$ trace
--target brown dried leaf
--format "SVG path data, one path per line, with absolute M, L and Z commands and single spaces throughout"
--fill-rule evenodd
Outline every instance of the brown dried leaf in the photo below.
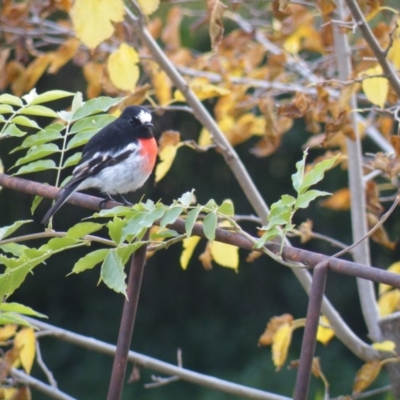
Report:
M 207 0 L 207 9 L 210 17 L 209 32 L 210 37 L 211 41 L 211 47 L 213 51 L 217 51 L 223 37 L 224 28 L 222 20 L 223 14 L 227 8 L 227 6 L 223 4 L 220 0 Z
M 320 205 L 326 208 L 328 208 L 337 211 L 342 211 L 349 210 L 351 201 L 350 196 L 350 192 L 348 188 L 342 188 L 333 193 L 332 196 L 328 197 L 327 199 L 320 202 Z
M 379 191 L 376 182 L 371 180 L 367 182 L 366 187 L 366 198 L 368 210 L 372 212 L 372 213 L 376 215 L 380 215 L 383 211 L 384 209 L 380 202 L 379 197 Z
M 41 55 L 35 59 L 30 63 L 26 69 L 25 75 L 26 81 L 24 89 L 24 92 L 30 91 L 33 88 L 44 73 L 52 61 L 54 57 L 54 53 L 46 53 Z
M 290 1 L 284 0 L 274 0 L 272 4 L 272 8 L 273 14 L 274 17 L 281 21 L 288 17 L 288 16 L 292 14 L 292 12 L 289 6 Z
M 62 66 L 63 66 L 74 57 L 79 47 L 80 43 L 78 39 L 74 38 L 70 38 L 63 43 L 55 52 L 48 70 L 48 73 L 53 74 L 57 73 Z
M 167 51 L 171 52 L 175 52 L 181 47 L 180 32 L 180 25 L 183 18 L 181 8 L 177 7 L 172 7 L 169 11 L 167 17 L 166 23 L 164 28 L 161 34 L 161 38 L 166 46 Z
M 365 363 L 357 372 L 353 386 L 353 394 L 360 393 L 370 386 L 372 382 L 376 379 L 380 371 L 382 366 L 380 361 L 376 360 Z
M 251 251 L 246 258 L 246 262 L 253 262 L 257 259 L 261 257 L 263 254 L 262 252 L 258 251 Z
M 400 137 L 398 136 L 391 136 L 390 138 L 390 142 L 394 148 L 395 152 L 396 158 L 399 158 L 400 156 Z
M 8 350 L 0 360 L 0 382 L 4 382 L 9 373 L 9 372 L 13 366 L 17 361 L 19 357 L 21 349 L 16 347 L 11 348 L 13 349 Z
M 301 223 L 298 229 L 299 229 L 300 235 L 300 239 L 303 244 L 307 242 L 313 238 L 313 234 L 312 230 L 313 226 L 313 221 L 309 219 L 307 219 L 306 222 Z
M 211 270 L 212 268 L 212 259 L 210 242 L 207 242 L 206 248 L 202 254 L 200 254 L 199 259 L 201 262 L 205 270 Z
M 389 237 L 384 227 L 381 225 L 370 237 L 372 240 L 390 249 L 390 250 L 394 250 L 396 245 L 396 242 L 392 242 Z M 367 212 L 367 218 L 368 228 L 371 229 L 379 222 L 379 218 L 375 215 L 370 212 Z
M 167 130 L 169 131 L 164 131 L 161 135 L 159 141 L 159 151 L 162 151 L 165 147 L 170 146 L 177 146 L 180 141 L 180 133 L 177 131 L 171 130 Z
M 86 90 L 86 96 L 90 99 L 97 97 L 101 94 L 102 90 L 102 82 L 104 78 L 104 64 L 97 63 L 93 62 L 89 62 L 83 66 L 83 74 L 88 84 Z
M 20 96 L 25 93 L 25 89 L 26 83 L 27 78 L 25 72 L 25 67 L 19 62 L 12 60 L 7 63 L 5 73 L 6 78 L 5 79 L 5 86 L 11 85 L 11 92 L 17 96 Z
M 264 332 L 260 337 L 258 343 L 259 346 L 267 346 L 272 344 L 274 335 L 281 325 L 286 324 L 291 324 L 293 321 L 293 316 L 289 314 L 283 314 L 283 315 L 276 317 L 272 317 L 268 323 Z
M 326 17 L 327 16 L 333 12 L 336 8 L 336 5 L 334 1 L 332 0 L 317 0 L 317 7 L 320 9 L 322 16 Z

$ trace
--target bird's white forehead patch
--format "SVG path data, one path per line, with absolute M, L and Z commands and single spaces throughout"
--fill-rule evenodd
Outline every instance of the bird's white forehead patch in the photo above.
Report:
M 152 121 L 152 117 L 150 113 L 144 110 L 141 110 L 137 117 L 140 121 L 143 124 L 148 123 Z

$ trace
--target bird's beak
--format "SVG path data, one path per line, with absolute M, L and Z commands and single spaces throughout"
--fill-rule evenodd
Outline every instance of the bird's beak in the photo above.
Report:
M 154 128 L 154 127 L 153 123 L 149 122 L 146 122 L 144 125 L 149 128 Z

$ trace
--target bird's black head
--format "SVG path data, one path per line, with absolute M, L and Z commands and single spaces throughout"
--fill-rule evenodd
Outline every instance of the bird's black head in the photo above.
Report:
M 120 117 L 120 119 L 128 122 L 132 127 L 136 128 L 135 131 L 138 135 L 143 137 L 152 136 L 152 128 L 154 127 L 152 121 L 152 116 L 149 110 L 144 107 L 138 106 L 127 106 L 123 111 Z

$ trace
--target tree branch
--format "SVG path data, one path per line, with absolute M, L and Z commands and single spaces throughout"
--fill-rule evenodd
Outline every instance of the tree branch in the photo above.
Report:
M 250 399 L 269 400 L 290 400 L 288 397 L 282 396 L 237 384 L 202 374 L 146 356 L 136 352 L 130 351 L 128 355 L 128 361 L 144 368 L 151 369 L 169 375 L 177 376 L 181 379 L 189 382 L 233 395 Z M 62 329 L 32 318 L 25 317 L 30 323 L 57 338 L 76 345 L 101 353 L 112 356 L 115 354 L 116 346 Z

